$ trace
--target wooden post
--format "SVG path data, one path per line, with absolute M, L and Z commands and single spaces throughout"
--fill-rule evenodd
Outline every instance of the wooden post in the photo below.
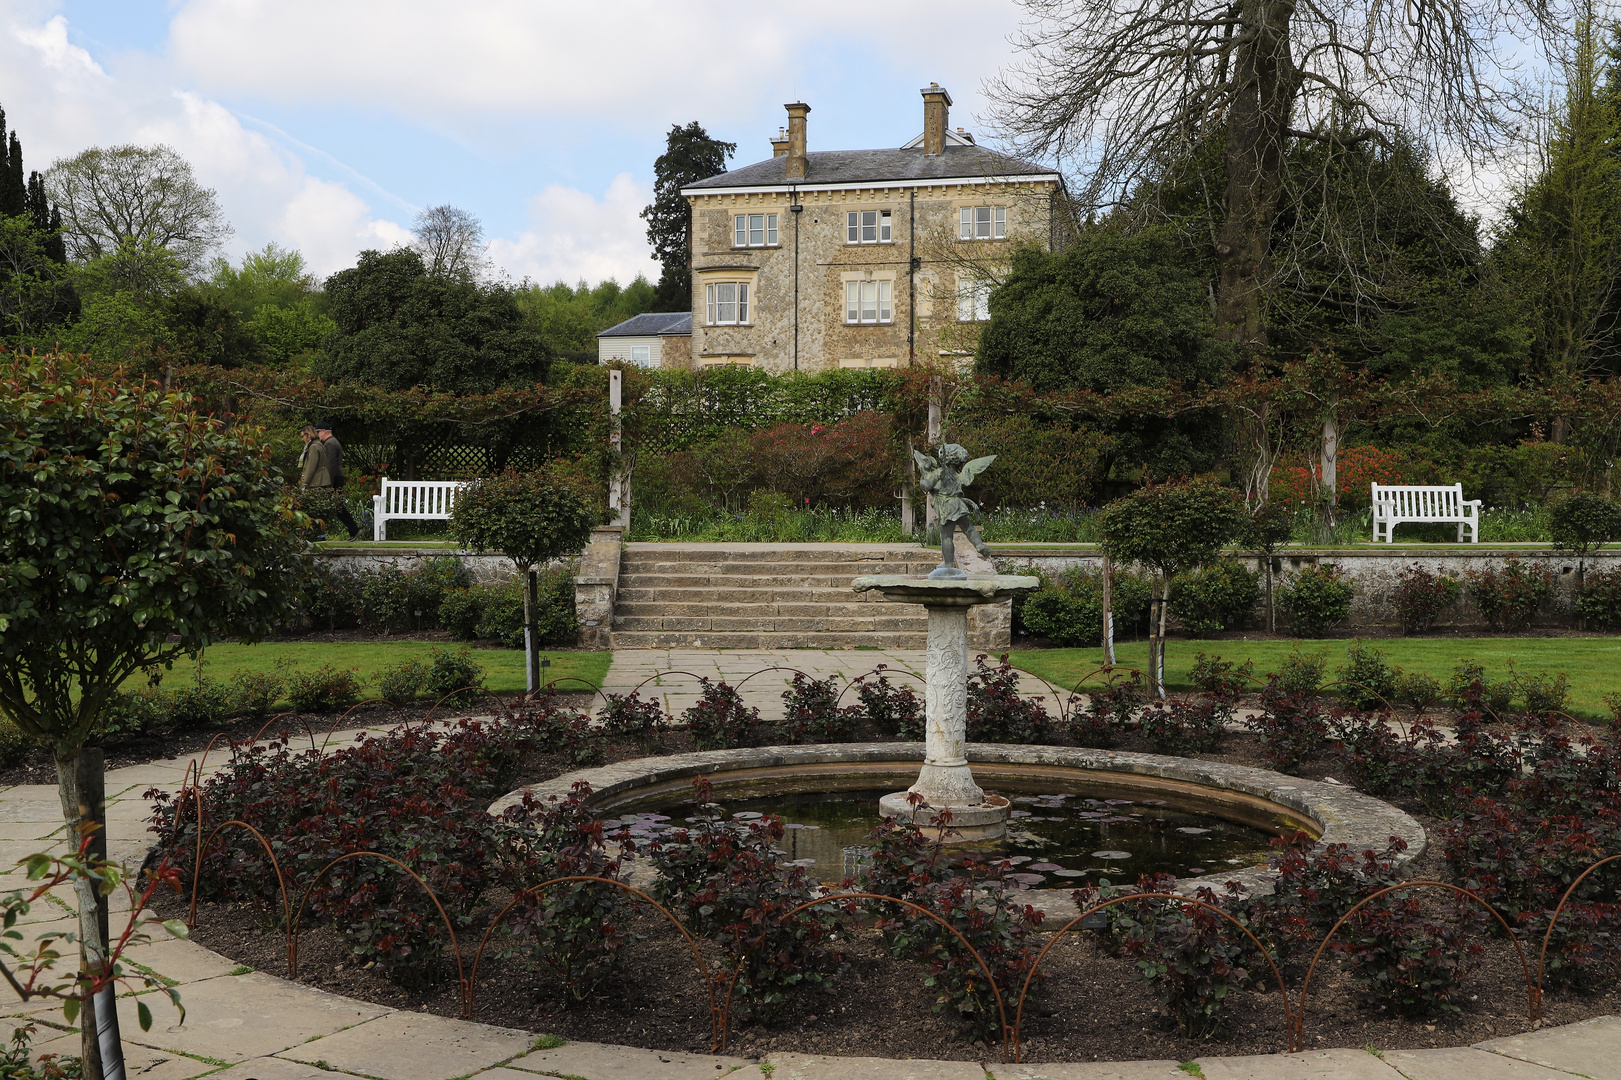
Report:
M 622 422 L 621 418 L 623 385 L 623 371 L 617 368 L 609 370 L 609 405 L 611 420 L 609 440 L 611 450 L 622 451 Z M 614 513 L 613 524 L 628 527 L 630 514 L 628 484 L 621 464 L 616 463 L 615 471 L 610 480 L 608 493 L 609 507 Z
M 1102 634 L 1105 665 L 1112 666 L 1116 663 L 1114 643 L 1114 629 L 1112 617 L 1112 566 L 1108 555 L 1104 554 L 1102 560 L 1101 582 L 1102 600 L 1101 599 L 1103 628 Z

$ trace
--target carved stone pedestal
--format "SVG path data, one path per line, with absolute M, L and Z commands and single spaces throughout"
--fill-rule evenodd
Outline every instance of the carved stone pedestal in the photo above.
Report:
M 889 602 L 923 603 L 927 611 L 925 760 L 917 781 L 908 790 L 884 796 L 879 802 L 883 816 L 909 818 L 927 827 L 942 810 L 950 810 L 950 841 L 965 842 L 993 839 L 1004 833 L 1010 805 L 1004 797 L 988 795 L 975 783 L 966 756 L 968 649 L 968 611 L 973 606 L 1000 602 L 1018 591 L 1039 587 L 1035 577 L 986 575 L 941 579 L 907 575 L 871 575 L 857 578 L 852 587 L 858 591 L 878 589 Z M 913 796 L 921 796 L 924 802 L 915 806 Z

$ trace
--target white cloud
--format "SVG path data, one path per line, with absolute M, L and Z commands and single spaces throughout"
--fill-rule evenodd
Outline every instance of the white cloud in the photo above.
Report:
M 54 159 L 72 155 L 91 145 L 168 142 L 191 162 L 201 183 L 216 189 L 227 218 L 236 229 L 233 251 L 257 248 L 272 240 L 301 248 L 314 271 L 325 274 L 352 264 L 356 253 L 366 247 L 389 247 L 409 236 L 398 224 L 374 217 L 365 202 L 343 185 L 308 175 L 301 158 L 247 127 L 226 107 L 200 94 L 176 89 L 159 66 L 133 62 L 127 71 L 111 74 L 71 40 L 69 22 L 60 14 L 38 21 L 14 20 L 0 24 L 0 95 L 11 127 L 19 132 L 28 169 L 44 171 Z
M 803 4 L 765 0 L 739 6 L 734 0 L 619 0 L 605 5 L 563 0 L 490 0 L 457 6 L 428 0 L 183 0 L 170 25 L 170 54 L 205 84 L 222 92 L 259 94 L 279 102 L 363 103 L 434 118 L 481 122 L 495 115 L 551 113 L 558 119 L 608 117 L 618 126 L 662 128 L 674 112 L 751 113 L 762 104 L 791 100 L 819 84 L 826 60 L 873 48 L 892 59 L 891 70 L 917 69 L 919 76 L 956 83 L 960 104 L 972 109 L 979 79 L 996 70 L 1010 49 L 1005 37 L 1018 25 L 1018 10 L 1011 1 L 959 0 L 832 0 L 809 12 Z
M 652 200 L 652 186 L 637 182 L 628 172 L 616 176 L 600 199 L 584 191 L 558 184 L 550 185 L 528 201 L 532 227 L 513 240 L 494 239 L 487 252 L 494 263 L 515 279 L 526 277 L 544 285 L 561 279 L 571 284 L 582 278 L 594 282 L 611 277 L 626 285 L 640 273 L 656 281 L 660 267 L 650 256 L 640 210 Z

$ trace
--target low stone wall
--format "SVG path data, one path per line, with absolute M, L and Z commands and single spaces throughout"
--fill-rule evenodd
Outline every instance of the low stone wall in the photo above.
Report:
M 354 574 L 365 571 L 374 571 L 391 564 L 407 571 L 418 568 L 431 559 L 445 557 L 458 557 L 474 584 L 498 584 L 512 579 L 517 574 L 512 561 L 503 555 L 478 553 L 450 548 L 408 547 L 329 547 L 317 551 L 317 558 L 325 561 L 329 568 L 337 572 Z M 565 565 L 564 560 L 553 560 L 547 568 Z
M 1551 551 L 1546 544 L 1519 545 L 1419 546 L 1390 545 L 1335 549 L 1284 549 L 1272 559 L 1276 585 L 1309 565 L 1336 564 L 1357 585 L 1347 629 L 1374 631 L 1398 631 L 1400 626 L 1395 615 L 1394 594 L 1401 572 L 1413 564 L 1435 573 L 1463 579 L 1468 571 L 1499 568 L 1511 559 L 1546 566 L 1558 579 L 1559 597 L 1538 619 L 1535 626 L 1564 627 L 1574 625 L 1569 603 L 1576 581 L 1577 561 L 1573 555 Z M 996 566 L 1002 573 L 1055 573 L 1078 566 L 1099 567 L 1102 558 L 1096 545 L 998 545 L 992 550 Z M 1476 631 L 1486 626 L 1478 610 L 1465 593 L 1440 617 L 1437 627 Z M 1588 554 L 1583 561 L 1587 571 L 1621 568 L 1621 550 L 1607 550 Z M 1264 571 L 1264 559 L 1253 552 L 1235 550 L 1230 553 L 1258 572 Z

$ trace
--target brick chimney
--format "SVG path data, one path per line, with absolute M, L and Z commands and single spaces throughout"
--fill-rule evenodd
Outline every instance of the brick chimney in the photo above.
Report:
M 789 152 L 789 139 L 786 128 L 779 128 L 779 132 L 770 139 L 774 158 L 787 156 Z
M 804 180 L 806 173 L 806 126 L 808 113 L 812 110 L 809 105 L 801 102 L 785 104 L 788 115 L 786 162 L 786 177 L 790 180 Z
M 951 98 L 948 92 L 932 81 L 930 87 L 920 90 L 924 100 L 924 126 L 923 149 L 926 156 L 937 156 L 944 153 L 949 122 L 948 114 Z

